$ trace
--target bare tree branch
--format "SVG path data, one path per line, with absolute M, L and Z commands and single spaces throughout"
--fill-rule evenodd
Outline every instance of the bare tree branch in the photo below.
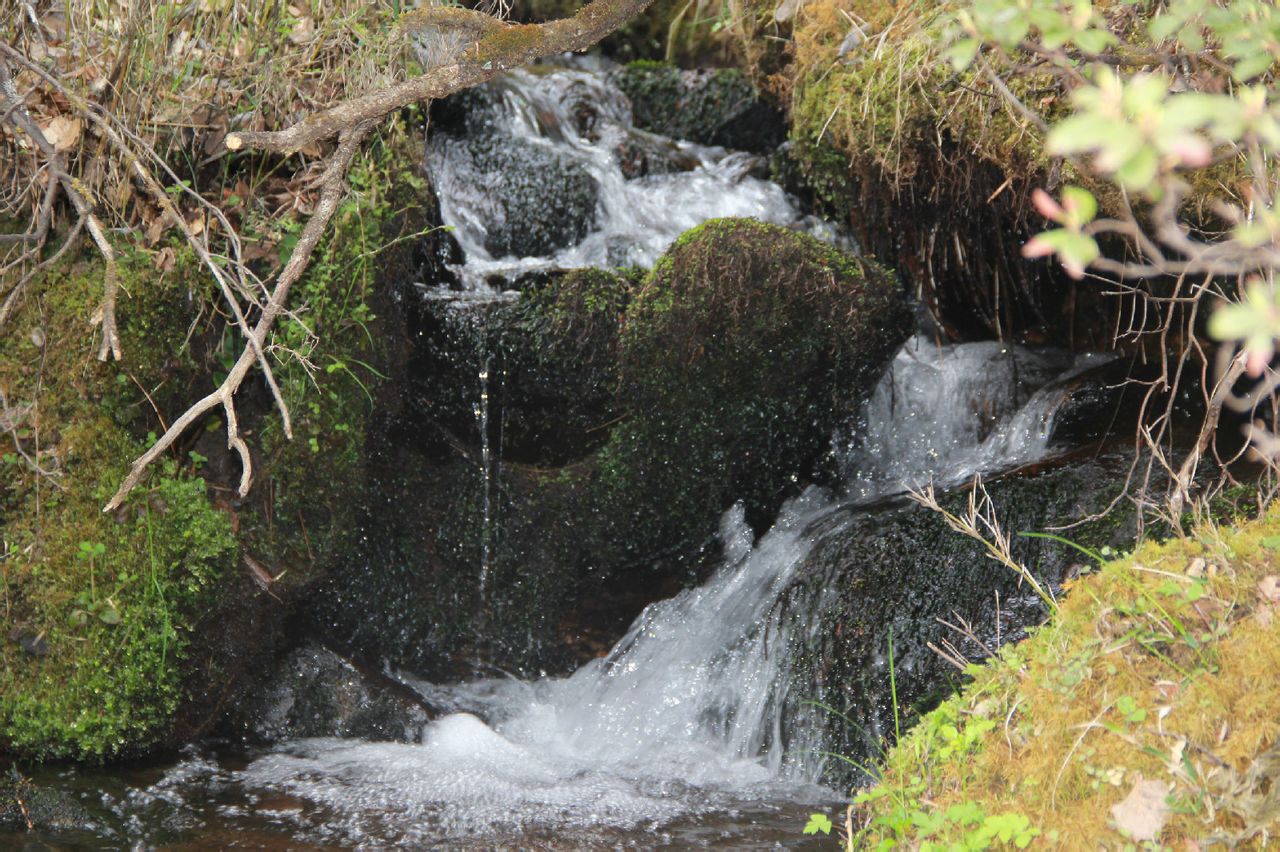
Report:
M 543 23 L 508 26 L 492 32 L 463 54 L 462 63 L 436 69 L 388 88 L 359 97 L 307 117 L 284 131 L 257 132 L 239 131 L 226 135 L 225 146 L 232 151 L 249 148 L 291 153 L 310 143 L 334 136 L 340 131 L 363 121 L 381 118 L 400 108 L 425 100 L 436 99 L 487 81 L 507 69 L 518 67 L 555 54 L 586 49 L 646 9 L 653 0 L 594 0 L 570 18 Z
M 252 332 L 257 349 L 263 348 L 273 324 L 284 308 L 290 288 L 301 277 L 315 248 L 336 211 L 344 191 L 347 170 L 361 143 L 375 124 L 371 120 L 341 132 L 339 144 L 320 180 L 321 193 L 315 213 L 308 221 Z M 188 427 L 209 411 L 221 405 L 227 418 L 228 448 L 236 451 L 242 461 L 242 473 L 238 493 L 243 496 L 247 495 L 252 479 L 251 454 L 239 431 L 233 397 L 256 361 L 255 346 L 247 346 L 234 366 L 217 389 L 193 405 L 171 425 L 149 450 L 133 462 L 129 473 L 103 511 L 111 511 L 118 507 L 140 480 L 147 467 L 173 444 Z
M 114 251 L 106 236 L 89 200 L 82 194 L 79 182 L 66 171 L 61 154 L 48 140 L 20 101 L 16 106 L 5 111 L 8 122 L 28 135 L 48 161 L 50 170 L 50 179 L 59 181 L 88 230 L 105 263 L 103 300 L 94 320 L 100 325 L 102 340 L 98 355 L 99 360 L 107 360 L 109 355 L 119 361 L 121 357 L 120 345 L 115 316 L 115 308 L 119 277 Z M 7 62 L 0 59 L 0 93 L 7 105 L 18 97 Z M 6 54 L 16 54 L 14 50 L 7 45 L 0 44 Z

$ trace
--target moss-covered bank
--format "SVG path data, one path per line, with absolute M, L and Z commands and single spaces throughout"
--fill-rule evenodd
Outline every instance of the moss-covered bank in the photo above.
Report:
M 394 326 L 375 319 L 382 270 L 396 269 L 395 229 L 412 227 L 382 188 L 411 193 L 422 188 L 402 150 L 374 147 L 351 173 L 354 192 L 335 218 L 335 231 L 298 287 L 298 312 L 280 328 L 277 340 L 301 357 L 280 363 L 277 374 L 294 415 L 295 441 L 284 442 L 263 388 L 251 380 L 238 397 L 241 425 L 253 438 L 256 485 L 246 500 L 234 498 L 239 462 L 226 449 L 221 419 L 213 415 L 192 429 L 115 514 L 100 511 L 133 459 L 194 399 L 207 392 L 237 352 L 237 336 L 221 319 L 214 284 L 188 251 L 117 240 L 123 269 L 119 313 L 124 361 L 96 361 L 96 330 L 89 320 L 101 293 L 101 266 L 92 256 L 55 268 L 34 282 L 0 338 L 0 390 L 4 393 L 0 527 L 3 531 L 0 655 L 0 752 L 19 757 L 105 760 L 179 742 L 208 729 L 258 661 L 269 658 L 280 638 L 290 599 L 341 559 L 373 395 L 394 353 Z M 268 593 L 247 568 L 241 553 L 280 577 Z M 285 220 L 275 234 L 276 251 L 286 253 L 298 225 Z
M 860 796 L 854 823 L 865 827 L 853 847 L 985 848 L 1011 842 L 1031 842 L 1053 848 L 1119 848 L 1136 843 L 1151 848 L 1259 848 L 1280 831 L 1280 714 L 1280 515 L 1274 512 L 1232 527 L 1202 526 L 1185 538 L 1147 544 L 1075 581 L 1056 615 L 1027 640 L 1007 646 L 986 664 L 970 667 L 971 684 L 923 718 L 886 757 L 879 785 Z

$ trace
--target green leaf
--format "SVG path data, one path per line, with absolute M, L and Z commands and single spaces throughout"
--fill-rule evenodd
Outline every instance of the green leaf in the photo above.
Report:
M 1111 133 L 1115 126 L 1114 122 L 1100 115 L 1090 112 L 1082 112 L 1064 120 L 1052 128 L 1048 137 L 1047 146 L 1051 154 L 1068 154 L 1096 150 Z
M 1152 147 L 1142 147 L 1132 156 L 1127 159 L 1115 172 L 1115 178 L 1123 185 L 1132 189 L 1144 190 L 1150 187 L 1157 176 L 1159 165 L 1157 151 Z
M 1116 43 L 1117 39 L 1109 32 L 1099 29 L 1091 29 L 1076 34 L 1074 40 L 1079 48 L 1089 53 L 1096 54 L 1102 53 L 1109 45 Z
M 1153 18 L 1148 25 L 1148 31 L 1154 41 L 1161 41 L 1171 36 L 1183 26 L 1183 20 L 1178 16 L 1170 14 L 1164 14 Z
M 1178 34 L 1178 41 L 1186 51 L 1195 53 L 1204 49 L 1205 45 L 1205 41 L 1200 27 L 1190 24 L 1180 30 Z
M 802 832 L 806 835 L 815 835 L 820 832 L 828 836 L 833 828 L 833 823 L 827 815 L 820 813 L 812 813 Z
M 1280 535 L 1264 537 L 1261 541 L 1261 545 L 1265 548 L 1273 550 L 1280 550 Z
M 110 625 L 118 625 L 121 621 L 121 617 L 116 609 L 112 607 L 107 607 L 99 615 L 99 619 L 104 623 Z
M 980 40 L 976 38 L 963 38 L 953 43 L 947 50 L 945 55 L 955 71 L 962 71 L 968 68 L 976 57 L 981 44 Z
M 1097 212 L 1097 202 L 1093 195 L 1087 190 L 1074 186 L 1065 186 L 1062 192 L 1063 206 L 1070 215 L 1072 224 L 1076 226 L 1087 224 L 1093 220 Z
M 1208 332 L 1212 338 L 1222 341 L 1237 341 L 1258 337 L 1269 338 L 1274 330 L 1273 313 L 1257 305 L 1251 298 L 1247 302 L 1224 305 L 1214 312 L 1208 323 Z
M 1275 57 L 1268 52 L 1263 51 L 1242 59 L 1235 64 L 1233 71 L 1233 77 L 1237 80 L 1243 82 L 1267 72 L 1275 63 Z

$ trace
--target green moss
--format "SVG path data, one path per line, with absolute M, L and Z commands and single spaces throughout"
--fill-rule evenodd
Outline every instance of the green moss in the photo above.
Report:
M 166 381 L 182 386 L 176 377 L 191 357 L 189 350 L 173 345 L 191 325 L 194 306 L 179 275 L 159 275 L 145 255 L 122 250 L 121 336 L 127 359 L 119 365 L 96 362 L 95 331 L 84 320 L 100 296 L 100 268 L 90 261 L 33 283 L 27 309 L 16 316 L 13 332 L 0 339 L 0 378 L 10 407 L 23 411 L 16 432 L 5 437 L 7 489 L 2 504 L 5 554 L 2 592 L 7 641 L 0 645 L 0 750 L 29 757 L 98 760 L 138 752 L 165 740 L 183 692 L 184 667 L 193 621 L 211 601 L 217 578 L 234 560 L 234 543 L 226 516 L 209 506 L 203 481 L 192 474 L 192 466 L 164 460 L 161 471 L 113 516 L 99 511 L 144 446 L 129 428 L 151 410 L 138 385 L 153 388 L 152 400 L 182 391 L 161 388 Z M 16 453 L 15 439 L 43 472 L 39 474 Z
M 1214 841 L 1226 845 L 1254 841 L 1277 829 L 1276 814 L 1256 805 L 1275 785 L 1274 761 L 1280 728 L 1274 709 L 1280 701 L 1280 651 L 1276 639 L 1280 517 L 1273 513 L 1233 528 L 1205 526 L 1188 538 L 1147 545 L 1075 582 L 1056 616 L 1029 639 L 1004 648 L 994 659 L 971 669 L 972 683 L 928 716 L 887 756 L 879 788 L 864 798 L 870 826 L 857 842 L 956 842 L 973 829 L 952 817 L 966 809 L 989 814 L 1014 810 L 1039 831 L 1044 844 L 1064 848 L 1121 846 L 1125 841 L 1113 810 L 1141 780 L 1164 784 L 1166 809 L 1154 838 L 1162 847 Z
M 363 492 L 363 465 L 370 421 L 398 339 L 376 315 L 381 285 L 411 262 L 414 241 L 406 238 L 423 228 L 425 182 L 415 171 L 405 138 L 392 133 L 391 141 L 364 151 L 348 173 L 352 193 L 338 206 L 330 230 L 291 296 L 299 307 L 277 328 L 277 341 L 291 352 L 275 372 L 293 417 L 293 439 L 284 435 L 281 421 L 272 413 L 263 416 L 258 438 L 265 461 L 256 493 L 263 501 L 262 510 L 245 517 L 243 532 L 255 557 L 278 573 L 286 570 L 281 591 L 303 586 L 344 559 Z M 301 225 L 293 222 L 283 242 L 286 248 L 294 242 Z M 230 352 L 238 355 L 238 341 L 232 338 Z
M 120 243 L 121 294 L 118 312 L 125 359 L 116 364 L 96 361 L 96 329 L 88 322 L 101 297 L 101 266 L 91 255 L 34 281 L 23 309 L 0 337 L 0 382 L 18 429 L 0 439 L 7 488 L 0 491 L 5 554 L 1 605 L 6 625 L 0 647 L 0 750 L 29 757 L 98 760 L 139 753 L 202 730 L 216 718 L 216 707 L 191 707 L 193 697 L 219 702 L 235 691 L 248 664 L 270 649 L 276 622 L 261 620 L 259 592 L 236 564 L 240 545 L 275 572 L 292 568 L 274 591 L 282 598 L 343 560 L 357 499 L 369 419 L 384 369 L 399 336 L 380 333 L 373 308 L 379 280 L 411 265 L 414 240 L 396 240 L 418 226 L 422 180 L 411 171 L 412 158 L 393 141 L 364 154 L 350 173 L 353 193 L 335 215 L 334 230 L 295 289 L 295 312 L 279 324 L 275 341 L 285 355 L 275 372 L 293 414 L 294 441 L 286 441 L 271 404 L 248 383 L 237 399 L 241 424 L 255 450 L 255 488 L 246 501 L 230 500 L 240 473 L 239 460 L 226 450 L 220 411 L 186 434 L 173 453 L 158 461 L 120 512 L 104 516 L 100 510 L 129 467 L 169 419 L 211 388 L 239 352 L 239 337 L 215 312 L 221 297 L 189 251 L 158 254 Z M 299 227 L 285 222 L 281 252 L 291 249 Z M 43 472 L 38 475 L 14 447 L 14 437 Z
M 736 499 L 744 500 L 754 521 L 766 520 L 795 482 L 820 474 L 820 456 L 832 426 L 853 410 L 908 329 L 909 320 L 896 282 L 879 267 L 790 230 L 752 220 L 712 220 L 683 235 L 656 266 L 627 309 L 620 341 L 620 408 L 625 414 L 599 458 L 601 483 L 633 530 L 625 537 L 633 548 L 663 549 L 711 533 L 715 517 Z

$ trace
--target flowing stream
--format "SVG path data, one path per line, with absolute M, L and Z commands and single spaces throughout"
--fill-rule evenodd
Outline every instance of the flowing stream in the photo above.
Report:
M 800 607 L 779 605 L 807 570 L 808 558 L 824 534 L 820 521 L 838 507 L 876 503 L 930 477 L 950 486 L 974 474 L 1002 471 L 1047 457 L 1065 382 L 1093 361 L 991 342 L 940 347 L 919 336 L 905 345 L 876 388 L 862 418 L 832 439 L 844 482 L 835 492 L 812 488 L 785 505 L 773 527 L 756 541 L 739 504 L 721 520 L 722 564 L 706 583 L 648 607 L 611 651 L 568 677 L 526 681 L 506 677 L 447 686 L 422 682 L 410 672 L 387 672 L 445 712 L 401 743 L 326 738 L 287 741 L 253 752 L 192 751 L 172 765 L 113 776 L 110 785 L 85 772 L 78 779 L 106 837 L 143 845 L 245 845 L 274 848 L 411 846 L 560 848 L 721 846 L 731 848 L 797 845 L 806 813 L 840 803 L 843 794 L 824 785 L 823 729 L 812 712 L 796 712 L 813 685 L 796 667 L 797 651 L 820 620 L 821 594 Z M 712 216 L 753 216 L 839 239 L 833 228 L 803 216 L 781 188 L 758 176 L 759 162 L 749 155 L 648 136 L 631 128 L 629 105 L 598 73 L 562 69 L 510 73 L 489 92 L 500 106 L 489 114 L 485 131 L 552 152 L 595 185 L 593 208 L 579 237 L 538 255 L 500 254 L 494 236 L 514 213 L 494 204 L 482 155 L 463 138 L 440 133 L 427 153 L 448 220 L 467 256 L 459 276 L 474 289 L 536 269 L 589 265 L 651 265 L 677 234 Z M 627 177 L 618 152 L 637 139 L 677 164 L 664 173 Z M 475 414 L 487 439 L 487 400 L 481 397 Z M 486 443 L 483 460 L 487 477 L 492 463 Z
M 941 346 L 917 337 L 904 346 L 869 401 L 860 436 L 842 447 L 847 472 L 843 494 L 811 489 L 785 506 L 772 529 L 756 541 L 737 505 L 722 520 L 723 563 L 706 584 L 649 606 L 609 654 L 568 676 L 531 682 L 501 678 L 454 685 L 425 684 L 404 671 L 395 675 L 448 713 L 424 726 L 413 744 L 324 738 L 289 741 L 248 757 L 192 754 L 148 782 L 101 794 L 103 821 L 131 838 L 155 844 L 172 838 L 277 835 L 320 846 L 532 845 L 543 848 L 745 846 L 800 842 L 799 826 L 810 809 L 838 804 L 840 793 L 822 786 L 822 727 L 793 709 L 812 687 L 792 669 L 799 638 L 822 614 L 778 606 L 821 537 L 820 520 L 838 506 L 873 501 L 901 491 L 904 482 L 993 472 L 1047 456 L 1062 382 L 1084 365 L 1062 354 L 989 344 Z

